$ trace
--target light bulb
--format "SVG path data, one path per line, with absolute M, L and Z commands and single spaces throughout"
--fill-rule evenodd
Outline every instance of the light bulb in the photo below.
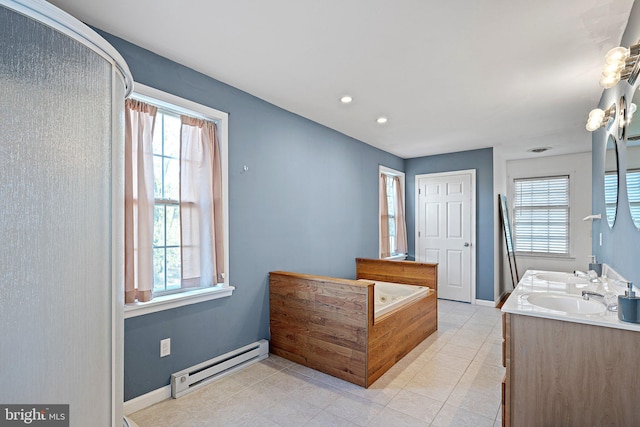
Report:
M 379 124 L 383 124 L 387 123 L 387 118 L 385 117 L 380 117 L 375 121 Z
M 604 89 L 608 89 L 613 87 L 619 82 L 620 78 L 618 74 L 613 76 L 608 76 L 603 74 L 599 82 L 600 86 L 604 88 Z
M 605 56 L 605 62 L 608 64 L 622 63 L 624 67 L 624 62 L 629 55 L 629 49 L 622 47 L 617 47 L 610 50 Z
M 589 113 L 589 120 L 595 120 L 602 121 L 602 118 L 603 120 L 605 114 L 603 110 L 598 108 L 594 109 Z
M 353 100 L 354 99 L 350 96 L 346 95 L 340 98 L 340 101 L 345 104 L 351 103 Z
M 586 125 L 586 129 L 590 132 L 592 132 L 598 129 L 600 126 L 594 122 L 590 121 L 588 121 Z
M 610 64 L 606 64 L 603 69 L 603 74 L 616 73 L 618 73 L 622 71 L 624 67 L 624 63 L 622 62 L 615 62 L 617 63 Z

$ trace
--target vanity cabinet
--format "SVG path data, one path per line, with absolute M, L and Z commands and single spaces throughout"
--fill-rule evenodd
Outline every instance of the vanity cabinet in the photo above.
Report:
M 637 399 L 640 388 L 640 370 L 635 366 L 640 349 L 640 333 L 630 330 L 517 314 L 503 313 L 503 363 L 507 370 L 503 384 L 503 426 L 566 426 L 634 426 L 640 424 L 640 404 Z

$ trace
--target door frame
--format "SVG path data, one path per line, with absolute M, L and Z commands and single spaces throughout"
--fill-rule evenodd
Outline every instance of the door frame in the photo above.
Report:
M 447 176 L 470 174 L 471 179 L 470 192 L 471 203 L 470 212 L 471 216 L 470 233 L 471 256 L 470 257 L 470 282 L 471 292 L 470 303 L 476 305 L 476 259 L 477 255 L 476 246 L 476 212 L 477 208 L 476 201 L 476 169 L 466 169 L 462 170 L 436 173 L 419 174 L 415 175 L 415 203 L 414 222 L 415 226 L 414 233 L 414 254 L 418 255 L 418 232 L 419 212 L 420 204 L 418 203 L 419 197 L 419 179 L 439 178 Z

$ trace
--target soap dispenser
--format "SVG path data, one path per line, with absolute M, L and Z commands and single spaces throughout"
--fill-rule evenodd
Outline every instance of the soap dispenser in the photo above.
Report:
M 636 297 L 635 293 L 633 290 L 633 286 L 631 282 L 627 282 L 627 290 L 625 291 L 625 295 L 618 295 L 618 318 L 622 321 L 636 323 L 640 323 L 639 311 L 638 308 L 640 304 L 640 297 Z
M 595 271 L 599 277 L 603 276 L 602 275 L 602 265 L 601 263 L 597 263 L 595 254 L 594 256 L 593 254 L 591 257 L 591 263 L 590 261 L 588 270 L 591 271 Z

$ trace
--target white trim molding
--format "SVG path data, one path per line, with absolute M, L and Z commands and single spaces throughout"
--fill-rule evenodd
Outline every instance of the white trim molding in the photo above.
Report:
M 379 165 L 378 177 L 377 181 L 379 186 L 380 178 L 380 174 L 384 174 L 390 176 L 395 176 L 399 177 L 401 188 L 401 192 L 403 195 L 403 201 L 402 199 L 404 214 L 405 212 L 405 223 L 407 214 L 406 211 L 406 198 L 405 173 L 382 165 Z M 379 208 L 378 217 L 378 238 L 379 244 L 378 257 L 380 257 L 382 253 L 381 228 L 380 220 L 382 213 L 380 210 L 380 203 L 378 203 Z M 398 254 L 388 257 L 382 259 L 388 260 L 403 260 L 407 258 L 407 254 Z
M 436 178 L 457 175 L 469 174 L 471 179 L 470 188 L 471 219 L 470 230 L 470 242 L 472 253 L 470 260 L 470 270 L 471 274 L 470 281 L 471 292 L 470 301 L 471 304 L 477 304 L 476 295 L 476 286 L 477 278 L 476 259 L 478 255 L 476 237 L 477 216 L 476 191 L 476 169 L 465 169 L 445 172 L 417 174 L 415 176 L 415 189 L 414 200 L 416 201 L 414 215 L 414 224 L 416 224 L 414 232 L 414 253 L 417 261 L 419 252 L 417 246 L 419 237 L 418 236 L 419 230 L 417 225 L 419 222 L 418 214 L 419 186 L 419 180 L 423 178 Z
M 156 297 L 147 302 L 140 302 L 125 304 L 124 309 L 124 318 L 126 319 L 165 310 L 176 308 L 183 306 L 212 300 L 231 296 L 236 287 L 232 286 L 219 285 L 212 287 L 188 291 Z
M 168 385 L 124 402 L 124 415 L 127 416 L 168 399 L 171 398 L 171 385 Z
M 224 282 L 212 287 L 189 290 L 157 296 L 150 301 L 125 304 L 124 309 L 124 318 L 126 319 L 183 306 L 231 296 L 236 287 L 230 286 L 229 235 L 229 208 L 228 185 L 228 113 L 197 103 L 146 85 L 135 82 L 132 98 L 161 107 L 174 113 L 186 115 L 215 122 L 217 127 L 221 154 L 222 194 L 224 241 L 225 264 L 224 269 Z

